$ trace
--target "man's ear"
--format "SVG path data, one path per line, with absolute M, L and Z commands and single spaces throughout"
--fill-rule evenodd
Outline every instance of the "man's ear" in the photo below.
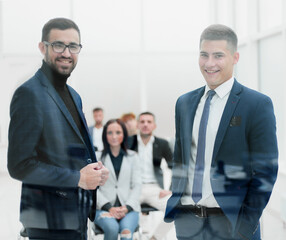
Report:
M 156 122 L 155 124 L 154 122 L 154 127 L 153 132 L 157 127 Z
M 237 64 L 239 60 L 239 54 L 240 53 L 236 52 L 234 54 L 234 64 Z
M 46 45 L 42 42 L 41 41 L 38 45 L 40 51 L 45 57 L 46 49 Z

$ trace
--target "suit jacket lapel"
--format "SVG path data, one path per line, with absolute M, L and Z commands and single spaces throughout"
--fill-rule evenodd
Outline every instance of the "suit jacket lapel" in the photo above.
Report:
M 231 118 L 232 117 L 240 98 L 238 95 L 241 92 L 242 88 L 240 84 L 235 80 L 227 102 L 220 122 L 216 138 L 214 146 L 212 161 L 212 165 L 216 164 L 215 163 L 216 156 L 222 142 L 227 129 L 229 126 Z
M 179 133 L 186 139 L 189 139 L 189 141 L 182 141 L 187 144 L 183 146 L 185 149 L 184 153 L 185 157 L 182 158 L 188 161 L 183 164 L 189 165 L 190 151 L 190 147 L 192 143 L 192 135 L 194 120 L 197 108 L 201 98 L 203 96 L 205 89 L 205 87 L 201 87 L 203 88 L 198 89 L 194 94 L 190 95 L 189 99 L 186 101 L 184 106 L 182 106 L 183 108 L 181 111 L 182 116 L 181 117 L 181 124 L 183 124 L 181 128 L 183 132 L 186 128 L 188 130 L 184 132 Z
M 205 89 L 205 87 L 199 89 L 199 91 L 190 98 L 189 101 L 188 105 L 190 106 L 190 110 L 192 111 L 187 111 L 185 112 L 190 114 L 187 114 L 187 121 L 190 125 L 191 127 L 190 131 L 190 136 L 192 136 L 192 132 L 193 128 L 194 120 L 197 108 L 202 96 L 203 96 Z
M 158 147 L 158 141 L 156 137 L 154 135 L 153 149 L 152 153 L 153 155 L 153 164 L 154 166 L 154 162 L 155 156 L 158 156 L 158 149 L 159 145 Z
M 82 111 L 82 103 L 80 101 L 79 97 L 75 95 L 74 91 L 70 91 L 72 90 L 70 86 L 67 85 L 67 86 L 72 97 L 75 104 L 80 117 L 84 126 L 86 131 L 89 132 L 89 131 L 84 115 Z
M 126 184 L 126 178 L 124 174 L 125 170 L 126 169 L 128 168 L 128 164 L 125 154 L 123 157 L 121 166 L 118 178 L 118 185 L 122 185 L 121 186 L 125 184 Z
M 104 162 L 105 167 L 109 170 L 109 177 L 111 177 L 115 182 L 117 179 L 113 165 L 109 154 L 107 153 L 105 157 Z
M 43 85 L 44 85 L 47 87 L 47 91 L 48 93 L 55 102 L 67 120 L 73 129 L 77 134 L 84 143 L 84 141 L 79 130 L 76 125 L 71 115 L 63 101 L 54 88 L 50 82 L 46 77 L 41 71 L 39 71 L 37 72 L 41 75 L 39 77 Z
M 92 137 L 89 133 L 89 129 L 87 125 L 85 117 L 82 111 L 82 104 L 79 97 L 75 94 L 74 90 L 69 86 L 68 87 L 69 91 L 72 97 L 75 104 L 80 117 L 83 124 L 86 132 L 87 134 L 88 139 L 86 140 L 90 141 L 86 144 L 90 147 L 93 148 L 92 146 L 93 146 L 91 137 Z

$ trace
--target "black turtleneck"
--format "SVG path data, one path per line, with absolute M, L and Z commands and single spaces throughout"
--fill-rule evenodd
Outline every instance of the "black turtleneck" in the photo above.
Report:
M 41 71 L 45 74 L 54 87 L 57 92 L 64 102 L 66 106 L 73 118 L 77 126 L 80 131 L 82 136 L 84 137 L 83 131 L 82 128 L 82 123 L 80 119 L 79 115 L 74 102 L 66 85 L 67 79 L 70 75 L 64 75 L 59 73 L 53 69 L 43 60 L 43 63 L 41 67 Z

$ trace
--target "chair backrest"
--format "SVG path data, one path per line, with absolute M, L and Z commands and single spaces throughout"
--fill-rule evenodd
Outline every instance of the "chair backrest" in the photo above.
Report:
M 160 211 L 158 209 L 153 207 L 146 203 L 142 203 L 141 206 L 141 211 L 143 214 L 147 214 L 148 216 L 149 212 L 154 211 Z

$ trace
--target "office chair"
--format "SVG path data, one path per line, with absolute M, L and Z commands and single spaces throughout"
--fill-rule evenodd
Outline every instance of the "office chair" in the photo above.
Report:
M 159 211 L 158 209 L 153 207 L 146 203 L 142 203 L 141 206 L 141 210 L 142 214 L 149 215 L 150 212 L 155 211 Z
M 150 228 L 150 220 L 152 223 L 152 219 L 151 221 L 149 214 L 152 213 L 159 211 L 158 209 L 153 207 L 146 203 L 142 203 L 141 206 L 141 211 L 142 215 L 141 217 L 141 221 L 142 227 L 141 225 L 140 229 L 142 234 L 142 236 L 150 231 L 147 230 Z M 146 229 L 141 228 L 143 227 L 146 227 Z M 145 224 L 143 224 L 143 220 Z M 145 225 L 147 224 L 148 226 Z M 144 220 L 143 219 L 144 217 Z

